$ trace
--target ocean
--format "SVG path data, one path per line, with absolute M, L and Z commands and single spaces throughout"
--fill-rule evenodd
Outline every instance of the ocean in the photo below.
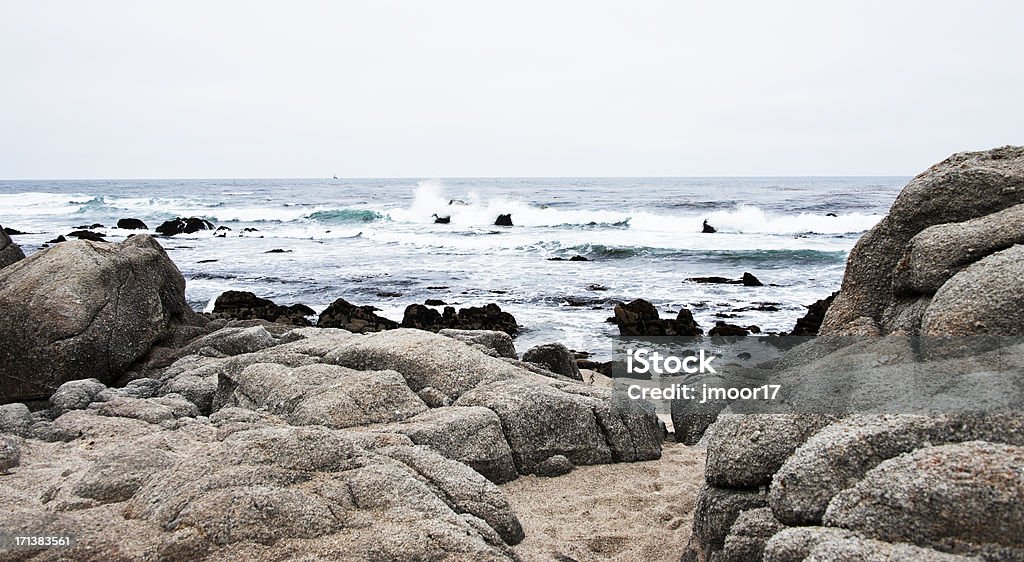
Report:
M 159 239 L 187 280 L 186 298 L 196 310 L 212 310 L 214 298 L 228 289 L 250 291 L 281 304 L 305 303 L 319 312 L 336 299 L 378 307 L 381 315 L 400 321 L 406 306 L 435 298 L 457 307 L 495 303 L 515 316 L 523 327 L 515 342 L 520 353 L 539 343 L 558 342 L 601 358 L 610 358 L 616 327 L 608 322 L 616 302 L 647 298 L 667 316 L 687 307 L 705 330 L 721 320 L 766 331 L 788 331 L 809 304 L 839 289 L 848 253 L 859 237 L 883 216 L 909 177 L 745 177 L 741 178 L 676 178 L 316 179 L 0 181 L 0 225 L 32 233 L 14 237 L 28 255 L 41 249 L 46 241 L 85 225 L 100 223 L 109 240 L 117 242 L 133 232 L 112 228 L 119 218 L 139 218 L 153 230 L 166 219 L 197 216 L 231 229 L 224 238 L 210 231 Z M 689 282 L 691 276 L 739 277 L 745 272 L 754 273 L 766 286 L 712 285 Z M 511 214 L 513 227 L 493 226 L 498 214 Z M 451 217 L 448 224 L 435 224 L 433 215 Z M 719 232 L 702 234 L 704 220 Z M 567 261 L 578 254 L 590 261 Z

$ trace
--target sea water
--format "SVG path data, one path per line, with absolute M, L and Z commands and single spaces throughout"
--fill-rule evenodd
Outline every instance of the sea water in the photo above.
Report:
M 119 218 L 141 218 L 151 229 L 174 217 L 202 217 L 231 231 L 208 231 L 159 239 L 187 280 L 186 298 L 196 310 L 212 310 L 214 298 L 226 290 L 247 290 L 282 304 L 304 303 L 319 311 L 338 298 L 381 309 L 379 314 L 400 321 L 406 306 L 434 298 L 456 307 L 495 303 L 515 316 L 523 328 L 515 341 L 520 353 L 532 345 L 556 341 L 604 359 L 612 354 L 608 337 L 618 332 L 608 321 L 615 303 L 647 298 L 667 317 L 687 307 L 705 330 L 720 321 L 772 331 L 788 331 L 811 303 L 839 289 L 848 253 L 859 237 L 885 215 L 907 177 L 838 177 L 752 178 L 675 178 L 319 179 L 0 181 L 0 225 L 32 233 L 14 238 L 29 255 L 49 240 L 83 225 L 102 223 L 108 240 L 117 241 L 134 232 L 112 228 Z M 699 276 L 740 277 L 745 271 L 755 274 L 765 287 L 697 284 L 686 279 Z M 498 214 L 511 214 L 513 227 L 493 226 Z M 701 233 L 704 220 L 719 231 L 713 234 Z M 451 217 L 448 224 L 436 224 L 434 216 Z M 590 261 L 566 261 L 579 254 Z

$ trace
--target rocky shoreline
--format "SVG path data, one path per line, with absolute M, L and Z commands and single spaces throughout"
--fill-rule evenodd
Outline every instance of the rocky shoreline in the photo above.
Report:
M 666 560 L 1024 559 L 1024 417 L 1018 411 L 978 416 L 739 414 L 724 402 L 696 423 L 681 414 L 672 437 L 649 401 L 630 399 L 602 384 L 573 351 L 555 342 L 518 353 L 512 340 L 520 324 L 496 305 L 460 309 L 437 302 L 409 306 L 402 321 L 380 317 L 373 307 L 337 300 L 311 325 L 312 308 L 284 306 L 245 292 L 224 293 L 209 316 L 194 312 L 184 299 L 185 279 L 156 239 L 141 233 L 115 244 L 87 239 L 64 241 L 26 258 L 7 233 L 0 235 L 0 418 L 0 532 L 75 536 L 72 549 L 0 550 L 6 560 L 322 559 L 345 560 L 531 559 L 541 551 L 558 560 L 572 559 L 555 544 L 516 551 L 529 527 L 499 487 L 528 478 L 570 479 L 577 468 L 608 465 L 601 478 L 614 478 L 617 463 L 660 463 L 666 437 L 706 452 L 702 488 L 677 502 L 692 509 L 692 537 L 687 548 L 661 553 Z M 841 291 L 810 306 L 792 333 L 823 336 L 784 355 L 795 392 L 814 391 L 822 381 L 858 380 L 866 369 L 898 368 L 921 351 L 904 346 L 908 336 L 1024 336 L 1021 247 L 1024 242 L 1024 147 L 955 155 L 913 179 L 894 204 L 891 213 L 855 246 Z M 650 302 L 641 299 L 615 305 L 613 321 L 624 336 L 751 336 L 761 328 L 727 323 L 700 327 L 686 308 L 665 319 Z M 611 560 L 629 550 L 595 540 L 581 556 Z M 182 219 L 160 226 L 167 233 L 215 227 Z M 762 282 L 749 273 L 738 279 L 702 278 L 691 281 L 757 286 Z M 689 513 L 671 512 L 669 529 L 690 534 Z

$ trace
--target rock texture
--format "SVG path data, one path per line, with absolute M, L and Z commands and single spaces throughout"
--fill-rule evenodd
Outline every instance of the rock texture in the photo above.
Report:
M 9 237 L 6 231 L 0 228 L 0 269 L 8 266 L 26 257 L 20 247 Z
M 885 218 L 861 238 L 849 256 L 842 289 L 826 315 L 822 328 L 824 334 L 840 332 L 844 326 L 864 316 L 880 322 L 905 300 L 913 300 L 915 294 L 927 296 L 941 279 L 1013 241 L 1014 231 L 1008 232 L 1008 237 L 974 245 L 971 237 L 985 232 L 986 225 L 998 225 L 1014 216 L 1012 211 L 1003 216 L 998 213 L 1024 203 L 1024 147 L 1009 146 L 981 152 L 967 152 L 955 154 L 916 177 L 903 189 Z M 948 257 L 928 264 L 929 257 L 939 245 L 950 252 Z M 958 246 L 947 238 L 958 233 L 971 232 L 964 240 L 968 247 Z M 930 226 L 962 224 L 925 232 Z M 935 272 L 921 273 L 922 267 Z M 914 242 L 919 233 L 924 235 Z
M 1021 340 L 1007 337 L 1024 335 L 1024 246 L 1021 239 L 1024 210 L 1024 148 L 1006 147 L 989 151 L 954 155 L 912 180 L 896 200 L 888 216 L 860 240 L 850 256 L 842 288 L 832 303 L 816 302 L 793 331 L 808 335 L 827 306 L 819 338 L 785 351 L 781 358 L 754 369 L 784 387 L 783 403 L 803 413 L 737 415 L 734 403 L 699 410 L 672 405 L 676 431 L 694 441 L 707 417 L 719 417 L 707 430 L 706 486 L 695 508 L 693 556 L 708 560 L 1024 560 L 1024 478 L 1024 417 L 1020 413 Z
M 118 244 L 100 244 L 84 241 L 66 242 L 40 252 L 0 271 L 0 333 L 4 333 L 4 344 L 0 346 L 0 400 L 7 401 L 49 396 L 65 381 L 89 378 L 112 382 L 160 341 L 175 338 L 180 327 L 203 323 L 189 307 L 184 299 L 184 279 L 158 243 L 147 235 L 137 235 Z
M 62 559 L 182 560 L 269 559 L 408 560 L 514 560 L 510 547 L 524 539 L 523 528 L 496 483 L 535 473 L 555 477 L 576 465 L 650 459 L 660 456 L 661 430 L 651 404 L 619 400 L 609 391 L 543 377 L 480 350 L 481 345 L 419 330 L 398 329 L 364 336 L 337 329 L 300 328 L 276 333 L 259 326 L 222 328 L 181 348 L 190 352 L 151 377 L 119 388 L 95 380 L 69 381 L 53 396 L 51 409 L 37 416 L 22 405 L 0 408 L 0 465 L 9 470 L 0 499 L 0 527 L 21 532 L 67 532 L 79 537 L 76 547 L 58 553 Z

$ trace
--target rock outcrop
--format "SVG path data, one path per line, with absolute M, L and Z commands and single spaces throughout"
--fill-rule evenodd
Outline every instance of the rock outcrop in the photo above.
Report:
M 491 303 L 481 307 L 469 307 L 460 309 L 456 312 L 455 307 L 445 306 L 442 313 L 425 305 L 413 304 L 406 308 L 401 326 L 405 328 L 413 328 L 437 332 L 443 329 L 501 331 L 513 337 L 519 330 L 518 323 L 513 315 L 504 311 L 496 304 Z
M 86 241 L 66 242 L 40 252 L 0 271 L 0 332 L 5 336 L 0 348 L 0 400 L 5 402 L 50 396 L 64 381 L 92 378 L 105 382 L 112 382 L 160 341 L 179 339 L 182 333 L 205 321 L 190 309 L 184 298 L 185 280 L 157 242 L 149 236 L 139 235 L 118 244 L 99 244 Z
M 173 236 L 179 234 L 192 234 L 204 230 L 214 230 L 215 226 L 207 220 L 195 217 L 183 218 L 179 217 L 172 220 L 166 221 L 154 230 L 158 233 L 167 236 Z
M 438 559 L 515 560 L 511 547 L 524 539 L 523 527 L 497 484 L 531 473 L 554 477 L 579 465 L 659 458 L 661 431 L 651 404 L 617 399 L 610 391 L 542 377 L 479 350 L 479 344 L 419 330 L 397 329 L 363 336 L 336 329 L 298 328 L 277 335 L 257 326 L 223 328 L 183 347 L 198 353 L 181 357 L 158 376 L 118 389 L 93 380 L 67 382 L 53 398 L 53 408 L 34 417 L 23 405 L 0 407 L 0 429 L 24 435 L 0 435 L 0 467 L 8 493 L 0 494 L 0 527 L 22 533 L 58 532 L 77 536 L 76 546 L 59 552 L 62 559 L 273 559 L 310 558 L 352 560 Z M 450 405 L 431 405 L 420 397 L 446 398 Z M 206 393 L 180 394 L 172 390 L 205 387 Z
M 661 318 L 655 306 L 644 299 L 638 299 L 626 304 L 617 304 L 614 309 L 614 322 L 618 327 L 621 336 L 698 336 L 704 333 L 695 321 L 691 312 L 686 309 L 682 309 L 674 320 Z
M 317 323 L 317 327 L 342 329 L 356 333 L 368 333 L 394 329 L 400 325 L 396 322 L 382 317 L 374 313 L 380 309 L 370 306 L 356 306 L 342 298 L 338 298 L 328 308 L 321 313 Z
M 1024 513 L 1024 464 L 1019 353 L 1024 332 L 1024 249 L 1021 225 L 1024 203 L 1024 148 L 1006 147 L 985 152 L 956 154 L 912 180 L 898 197 L 888 216 L 858 242 L 848 261 L 843 287 L 829 307 L 826 299 L 812 305 L 793 333 L 808 334 L 826 307 L 820 337 L 790 350 L 774 362 L 770 380 L 786 388 L 784 402 L 796 412 L 783 414 L 737 415 L 736 405 L 719 405 L 722 413 L 679 411 L 680 427 L 693 442 L 699 414 L 717 414 L 717 421 L 707 429 L 706 487 L 697 504 L 691 554 L 705 559 L 768 560 L 1024 560 Z M 839 409 L 799 410 L 811 404 L 840 404 Z
M 955 154 L 916 177 L 904 188 L 885 217 L 859 240 L 849 257 L 841 291 L 829 309 L 822 326 L 822 334 L 841 333 L 845 326 L 861 318 L 867 318 L 879 324 L 884 332 L 900 329 L 908 332 L 920 326 L 921 315 L 928 306 L 927 300 L 969 265 L 1016 243 L 1020 230 L 1015 218 L 1022 211 L 1011 209 L 1024 203 L 1024 147 L 1009 146 L 981 152 L 967 152 Z M 989 303 L 978 303 L 979 308 Z

